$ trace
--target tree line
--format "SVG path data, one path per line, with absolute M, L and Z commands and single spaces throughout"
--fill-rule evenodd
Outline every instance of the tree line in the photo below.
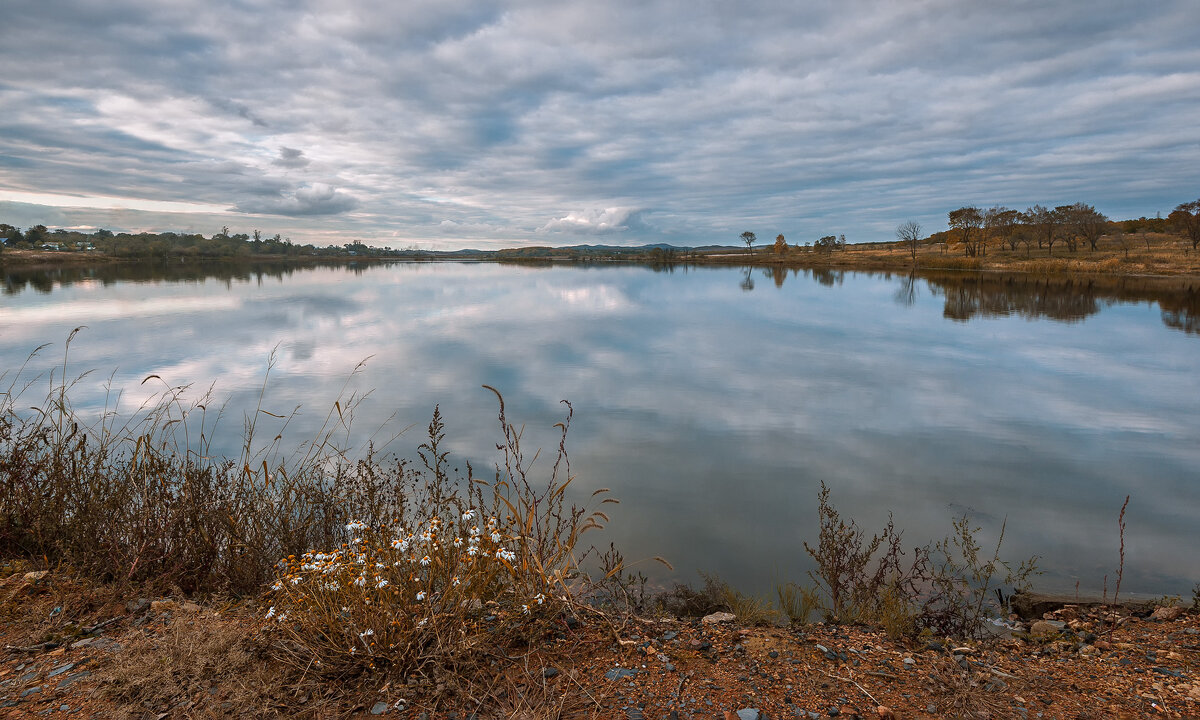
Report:
M 948 212 L 949 231 L 932 235 L 929 239 L 958 242 L 967 257 L 986 256 L 990 243 L 1014 251 L 1023 246 L 1028 254 L 1033 244 L 1052 255 L 1055 244 L 1061 244 L 1074 253 L 1084 246 L 1095 252 L 1100 238 L 1106 235 L 1113 235 L 1123 239 L 1124 234 L 1139 232 L 1177 233 L 1190 241 L 1193 250 L 1200 248 L 1200 199 L 1178 205 L 1166 218 L 1113 221 L 1090 205 L 1081 202 L 1051 208 L 1037 204 L 1022 211 L 1000 206 L 984 209 L 974 206 L 965 206 Z M 915 261 L 917 250 L 923 239 L 920 225 L 914 221 L 907 221 L 896 228 L 896 238 L 909 250 Z
M 257 229 L 250 233 L 231 233 L 227 226 L 210 236 L 174 232 L 154 233 L 116 233 L 103 229 L 87 232 L 58 229 L 51 231 L 41 224 L 24 230 L 9 224 L 0 223 L 0 248 L 95 252 L 118 258 L 148 258 L 187 257 L 206 259 L 373 256 L 380 257 L 403 255 L 406 251 L 372 247 L 359 242 L 320 247 L 310 244 L 298 244 L 278 234 L 267 238 Z

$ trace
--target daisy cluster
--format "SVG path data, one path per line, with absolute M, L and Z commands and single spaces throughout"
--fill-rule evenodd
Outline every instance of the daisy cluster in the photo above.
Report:
M 376 528 L 355 520 L 345 526 L 349 540 L 339 548 L 289 556 L 278 563 L 276 580 L 271 587 L 272 605 L 265 618 L 295 632 L 327 638 L 344 653 L 371 662 L 380 654 L 404 644 L 404 636 L 431 630 L 453 620 L 461 629 L 462 623 L 493 622 L 507 612 L 513 615 L 530 614 L 547 600 L 546 593 L 518 591 L 531 585 L 519 577 L 523 571 L 518 559 L 520 540 L 495 515 L 484 519 L 478 510 L 468 509 L 447 520 L 435 516 L 411 526 L 398 520 Z

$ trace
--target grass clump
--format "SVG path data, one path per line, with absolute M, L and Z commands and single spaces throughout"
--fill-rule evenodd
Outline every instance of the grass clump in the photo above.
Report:
M 607 516 L 566 505 L 566 456 L 564 444 L 570 417 L 561 424 L 560 453 L 544 486 L 531 483 L 520 447 L 520 435 L 505 419 L 502 398 L 500 420 L 504 436 L 504 464 L 490 483 L 475 477 L 469 463 L 465 478 L 447 473 L 447 455 L 440 450 L 445 428 L 436 409 L 420 454 L 423 468 L 406 477 L 405 502 L 394 508 L 394 517 L 376 524 L 356 520 L 345 525 L 350 537 L 338 546 L 282 558 L 270 595 L 272 606 L 266 615 L 289 641 L 284 644 L 297 664 L 312 663 L 325 674 L 344 675 L 379 669 L 442 680 L 465 673 L 479 653 L 532 639 L 575 607 L 577 598 L 589 585 L 576 552 L 580 537 Z
M 832 504 L 829 490 L 823 483 L 818 496 L 819 538 L 817 546 L 804 545 L 817 567 L 808 573 L 813 584 L 807 588 L 791 584 L 779 588 L 780 605 L 792 622 L 804 622 L 814 609 L 820 609 L 828 622 L 880 624 L 891 638 L 912 637 L 923 631 L 954 637 L 980 637 L 985 633 L 984 624 L 994 613 L 989 603 L 994 592 L 1002 597 L 1001 585 L 1011 585 L 1026 591 L 1036 570 L 1036 555 L 1013 566 L 999 556 L 1004 534 L 1003 525 L 993 551 L 986 554 L 978 539 L 979 528 L 973 527 L 965 516 L 953 520 L 954 532 L 942 540 L 913 549 L 912 562 L 904 562 L 900 534 L 890 518 L 882 530 L 869 536 L 853 519 L 845 522 Z

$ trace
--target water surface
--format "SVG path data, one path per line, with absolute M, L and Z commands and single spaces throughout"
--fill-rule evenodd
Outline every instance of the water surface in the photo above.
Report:
M 1161 289 L 1148 281 L 1073 282 L 987 276 L 901 276 L 752 270 L 547 267 L 438 263 L 272 270 L 268 268 L 72 269 L 49 274 L 8 272 L 0 302 L 0 369 L 15 370 L 37 345 L 54 343 L 29 366 L 35 374 L 62 363 L 62 344 L 73 327 L 87 325 L 70 347 L 70 368 L 96 370 L 74 390 L 77 408 L 100 407 L 108 375 L 128 406 L 151 392 L 139 382 L 150 373 L 228 397 L 225 447 L 235 448 L 242 412 L 254 406 L 272 350 L 277 353 L 265 404 L 276 413 L 303 407 L 289 430 L 298 441 L 313 430 L 342 388 L 373 392 L 357 415 L 363 440 L 392 414 L 399 426 L 416 425 L 393 449 L 410 456 L 435 404 L 440 404 L 453 450 L 483 468 L 495 461 L 496 407 L 485 383 L 505 393 L 510 419 L 527 424 L 527 441 L 552 449 L 565 398 L 576 408 L 568 446 L 577 497 L 606 486 L 621 500 L 604 541 L 614 540 L 630 560 L 662 554 L 676 565 L 674 574 L 650 563 L 641 567 L 659 582 L 697 579 L 696 570 L 711 571 L 746 589 L 764 591 L 780 579 L 799 579 L 810 566 L 801 542 L 816 542 L 816 493 L 824 480 L 841 512 L 872 529 L 892 514 L 910 546 L 947 534 L 952 517 L 966 513 L 992 542 L 1007 521 L 1006 556 L 1043 555 L 1043 588 L 1099 590 L 1107 573 L 1114 584 L 1118 550 L 1117 513 L 1129 494 L 1125 587 L 1148 593 L 1188 593 L 1200 576 L 1200 405 L 1200 304 L 1192 288 Z

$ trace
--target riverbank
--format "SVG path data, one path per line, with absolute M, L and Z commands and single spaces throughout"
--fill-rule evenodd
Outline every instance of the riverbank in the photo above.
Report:
M 1100 607 L 1065 605 L 985 641 L 957 642 L 941 637 L 898 642 L 871 626 L 746 626 L 727 618 L 634 617 L 593 612 L 568 616 L 524 645 L 475 649 L 489 666 L 490 684 L 459 688 L 428 685 L 380 670 L 352 677 L 328 678 L 310 665 L 287 660 L 286 646 L 263 618 L 265 609 L 258 599 L 159 597 L 136 585 L 96 585 L 63 572 L 16 572 L 0 578 L 0 715 L 13 718 L 74 717 L 521 718 L 775 718 L 887 718 L 912 720 L 955 717 L 1044 719 L 1197 717 L 1200 706 L 1200 614 L 1180 607 L 1136 614 Z
M 522 250 L 439 252 L 408 252 L 383 256 L 360 254 L 322 256 L 274 254 L 217 257 L 171 254 L 158 258 L 115 257 L 96 251 L 60 251 L 8 249 L 0 256 L 0 264 L 25 269 L 109 264 L 220 263 L 244 263 L 294 265 L 341 263 L 346 264 L 404 262 L 498 262 L 512 264 L 641 264 L 659 267 L 684 265 L 897 272 L 975 271 L 1056 276 L 1144 277 L 1200 278 L 1200 252 L 1193 251 L 1186 239 L 1164 233 L 1141 233 L 1100 237 L 1094 250 L 1081 246 L 1073 252 L 1059 243 L 1056 248 L 1042 249 L 1033 244 L 980 248 L 975 256 L 967 256 L 957 244 L 927 239 L 918 244 L 914 258 L 912 248 L 901 243 L 850 244 L 834 249 L 788 245 L 780 252 L 771 247 L 750 250 L 735 248 L 629 250 L 614 248 L 611 253 L 593 250 L 584 253 L 575 248 L 529 248 Z
M 1194 252 L 1186 240 L 1167 234 L 1148 233 L 1117 238 L 1110 236 L 1101 237 L 1095 250 L 1081 248 L 1072 252 L 1060 245 L 1051 251 L 1032 247 L 988 247 L 985 254 L 967 257 L 961 248 L 941 242 L 921 242 L 914 258 L 911 248 L 900 243 L 848 245 L 843 249 L 831 250 L 790 246 L 782 253 L 766 248 L 749 252 L 744 251 L 687 255 L 685 262 L 697 264 L 772 266 L 894 272 L 951 270 L 1056 275 L 1146 276 L 1200 277 L 1200 253 Z

